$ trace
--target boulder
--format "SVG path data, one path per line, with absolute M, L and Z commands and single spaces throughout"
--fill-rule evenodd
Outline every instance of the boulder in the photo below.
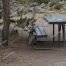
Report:
M 38 6 L 42 8 L 46 7 L 46 5 L 47 4 L 43 3 Z
M 19 28 L 18 31 L 18 36 L 25 38 L 27 38 L 28 34 L 29 36 L 28 31 L 25 31 L 25 29 Z
M 64 5 L 66 3 L 64 1 L 60 1 L 57 3 Z
M 63 8 L 66 9 L 66 4 L 65 5 L 64 3 Z

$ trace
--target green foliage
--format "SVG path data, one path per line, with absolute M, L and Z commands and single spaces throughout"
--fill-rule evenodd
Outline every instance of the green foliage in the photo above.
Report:
M 22 11 L 20 11 L 16 13 L 20 16 L 20 18 L 18 21 L 17 19 L 17 25 L 20 29 L 20 27 L 25 28 L 26 25 L 28 27 L 29 24 L 33 25 L 32 24 L 37 20 L 33 18 L 35 17 L 34 16 L 31 18 L 26 18 L 28 17 L 23 18 L 23 15 L 26 14 Z
M 15 0 L 16 2 L 17 3 L 18 3 L 22 4 L 26 2 L 26 0 Z
M 50 6 L 52 10 L 53 9 L 59 10 L 63 7 L 62 4 L 61 4 L 57 2 L 52 2 L 49 4 L 49 8 Z
M 21 3 L 23 3 L 27 1 L 30 2 L 38 2 L 39 4 L 43 3 L 47 3 L 46 4 L 50 1 L 48 0 L 15 0 Z
M 39 4 L 44 3 L 48 4 L 47 3 L 50 1 L 48 0 L 34 0 L 34 2 L 38 2 Z
M 2 11 L 0 11 L 0 19 L 1 19 L 3 15 Z
M 62 5 L 58 3 L 54 6 L 54 9 L 59 10 L 62 8 Z
M 22 8 L 21 10 L 19 10 L 17 11 L 17 15 L 20 16 L 21 16 L 26 14 L 25 10 L 24 12 Z
M 28 27 L 29 24 L 33 25 L 31 24 L 33 23 L 37 20 L 33 18 L 35 17 L 30 18 L 24 17 L 26 18 L 21 18 L 18 20 L 17 21 L 17 25 L 20 29 L 20 27 L 25 28 L 26 25 Z
M 21 17 L 20 20 L 17 20 L 17 26 L 20 27 L 24 28 L 25 26 L 25 25 L 27 18 L 26 17 L 22 19 Z
M 0 4 L 0 9 L 2 9 L 2 6 Z
M 15 23 L 17 22 L 13 19 L 10 19 L 10 23 Z
M 51 2 L 49 5 L 49 7 L 54 7 L 52 6 L 56 5 L 56 2 Z

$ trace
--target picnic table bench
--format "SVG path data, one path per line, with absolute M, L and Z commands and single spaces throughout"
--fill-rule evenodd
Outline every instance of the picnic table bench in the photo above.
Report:
M 34 27 L 36 35 L 36 37 L 46 37 L 47 35 L 44 29 L 42 28 L 44 27 L 39 26 L 35 26 L 37 27 Z
M 31 43 L 32 47 L 35 49 L 36 49 L 36 45 L 38 41 L 44 41 L 45 40 L 40 40 L 47 37 L 47 35 L 45 31 L 44 27 L 40 26 L 35 26 L 33 29 L 33 34 L 30 36 L 33 36 Z M 41 39 L 39 40 L 37 39 L 39 38 Z

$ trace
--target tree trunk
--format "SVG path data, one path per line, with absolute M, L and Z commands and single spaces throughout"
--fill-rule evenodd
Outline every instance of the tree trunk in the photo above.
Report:
M 3 45 L 7 46 L 8 44 L 8 40 L 9 28 L 10 16 L 10 0 L 2 0 L 3 6 L 3 26 L 2 37 Z

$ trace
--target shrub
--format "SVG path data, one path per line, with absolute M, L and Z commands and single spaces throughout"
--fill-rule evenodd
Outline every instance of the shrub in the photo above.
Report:
M 56 3 L 57 2 L 50 2 L 49 7 L 53 7 Z
M 40 3 L 38 4 L 44 3 L 48 4 L 47 3 L 50 1 L 48 0 L 35 0 L 33 1 Z
M 54 4 L 54 9 L 59 10 L 62 8 L 62 5 L 58 3 L 55 5 Z
M 1 10 L 0 13 L 0 19 L 1 19 L 3 14 Z
M 28 17 L 23 18 L 23 15 L 26 15 L 22 9 L 21 11 L 18 11 L 17 13 L 19 17 L 20 15 L 20 19 L 18 20 L 17 21 L 16 27 L 17 25 L 20 29 L 20 27 L 24 28 L 29 26 L 30 24 L 32 26 L 36 20 L 34 17 L 34 16 L 31 18 L 26 18 Z
M 15 0 L 20 3 L 27 2 L 31 3 L 32 2 L 36 2 L 40 4 L 43 3 L 47 4 L 49 1 L 50 0 Z
M 2 9 L 2 6 L 0 4 L 0 9 Z
M 50 7 L 53 9 L 59 10 L 63 7 L 62 4 L 56 2 L 52 2 L 49 4 L 49 8 Z

